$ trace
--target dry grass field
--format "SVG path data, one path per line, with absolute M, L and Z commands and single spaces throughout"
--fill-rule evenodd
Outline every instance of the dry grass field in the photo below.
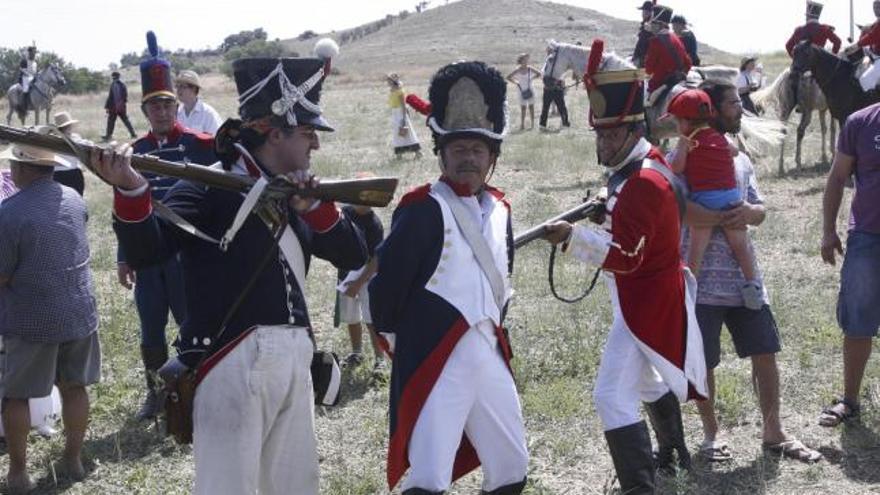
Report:
M 718 407 L 735 460 L 724 464 L 697 464 L 692 474 L 663 480 L 661 493 L 730 494 L 880 494 L 880 361 L 875 357 L 868 365 L 862 398 L 865 412 L 860 423 L 835 430 L 816 426 L 817 413 L 841 391 L 841 336 L 834 319 L 839 269 L 820 263 L 821 199 L 828 163 L 819 163 L 817 123 L 806 139 L 805 168 L 777 177 L 775 156 L 760 161 L 758 177 L 768 210 L 767 221 L 752 233 L 784 343 L 780 357 L 783 421 L 789 431 L 824 454 L 826 460 L 809 466 L 763 454 L 760 437 L 761 418 L 751 383 L 749 362 L 737 359 L 727 336 L 723 340 L 724 359 L 717 373 Z M 606 289 L 601 286 L 583 302 L 569 306 L 552 299 L 546 282 L 549 248 L 537 243 L 517 252 L 514 282 L 516 293 L 508 318 L 531 455 L 528 494 L 600 494 L 613 492 L 613 469 L 590 397 L 611 312 Z M 60 436 L 47 441 L 34 436 L 29 446 L 31 475 L 39 482 L 38 493 L 104 494 L 188 494 L 193 478 L 191 450 L 162 437 L 161 428 L 132 421 L 142 393 L 143 379 L 138 350 L 138 322 L 131 295 L 115 282 L 115 239 L 110 226 L 111 191 L 93 176 L 88 178 L 86 195 L 90 210 L 90 236 L 101 317 L 100 330 L 104 352 L 103 383 L 91 388 L 92 417 L 85 448 L 88 480 L 74 484 L 55 475 L 52 462 L 59 458 L 63 442 Z M 594 139 L 586 123 L 587 99 L 582 89 L 568 91 L 573 127 L 559 132 L 513 131 L 506 141 L 492 183 L 508 192 L 513 208 L 515 230 L 522 230 L 580 202 L 587 192 L 601 187 L 601 168 L 596 164 Z M 337 125 L 337 133 L 322 135 L 322 149 L 312 157 L 317 175 L 343 179 L 363 170 L 401 178 L 398 195 L 439 175 L 436 160 L 429 150 L 421 160 L 395 160 L 391 151 L 386 102 L 387 88 L 379 78 L 341 66 L 343 76 L 327 82 L 322 100 L 327 117 Z M 343 400 L 338 407 L 316 410 L 323 493 L 335 495 L 386 494 L 384 464 L 387 436 L 387 385 L 372 382 L 367 365 L 345 376 Z M 342 354 L 348 353 L 347 336 L 331 324 L 336 271 L 326 262 L 314 262 L 308 278 L 308 300 L 320 345 Z M 71 111 L 82 122 L 80 131 L 93 140 L 104 132 L 103 95 L 58 98 L 55 109 Z M 204 97 L 226 117 L 234 114 L 234 85 L 222 76 L 210 75 Z M 556 273 L 563 292 L 581 291 L 591 273 L 579 265 L 563 262 Z M 689 447 L 695 451 L 702 438 L 697 409 L 690 403 L 683 408 Z M 428 67 L 413 68 L 407 90 L 426 95 Z M 480 472 L 456 483 L 451 494 L 478 493 Z M 128 107 L 139 133 L 147 128 L 135 104 Z M 765 64 L 774 75 L 785 62 L 783 57 L 770 57 Z M 132 102 L 139 99 L 138 83 L 128 78 Z M 429 130 L 417 127 L 424 146 L 430 148 Z M 0 472 L 6 472 L 7 457 L 0 446 Z M 511 124 L 518 123 L 519 108 L 511 106 Z M 391 208 L 378 212 L 388 228 Z M 551 128 L 559 127 L 559 119 L 551 119 Z

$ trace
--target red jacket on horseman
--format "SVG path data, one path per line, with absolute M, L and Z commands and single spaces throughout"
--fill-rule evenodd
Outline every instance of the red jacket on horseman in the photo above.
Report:
M 824 48 L 827 42 L 832 42 L 832 53 L 838 53 L 841 45 L 841 40 L 834 32 L 834 27 L 829 25 L 819 23 L 818 20 L 824 5 L 808 0 L 806 15 L 807 20 L 806 24 L 795 29 L 785 46 L 789 55 L 792 56 L 794 47 L 801 41 L 808 40 L 813 44 L 819 47 Z
M 655 4 L 651 23 L 655 33 L 649 42 L 644 65 L 646 73 L 650 76 L 648 83 L 648 91 L 652 92 L 668 83 L 674 83 L 684 79 L 692 65 L 692 61 L 679 37 L 668 29 L 673 13 L 671 8 Z

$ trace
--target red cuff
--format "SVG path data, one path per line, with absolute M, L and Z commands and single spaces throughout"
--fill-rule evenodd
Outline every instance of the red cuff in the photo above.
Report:
M 318 207 L 301 215 L 304 221 L 314 230 L 319 233 L 323 233 L 328 231 L 334 227 L 340 218 L 340 213 L 333 202 L 322 202 Z
M 142 195 L 131 197 L 121 194 L 118 190 L 114 189 L 114 214 L 119 220 L 129 223 L 136 223 L 145 220 L 152 212 L 151 191 L 149 186 Z

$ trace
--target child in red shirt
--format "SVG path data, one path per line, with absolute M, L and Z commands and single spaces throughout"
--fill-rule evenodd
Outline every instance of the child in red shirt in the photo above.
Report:
M 675 173 L 684 175 L 689 187 L 691 200 L 710 210 L 727 210 L 742 204 L 742 195 L 737 186 L 733 158 L 738 152 L 728 141 L 724 135 L 711 127 L 709 123 L 714 117 L 714 110 L 709 97 L 704 91 L 697 89 L 688 89 L 674 97 L 669 104 L 668 115 L 676 117 L 680 138 L 670 165 Z M 747 229 L 723 228 L 726 239 L 747 281 L 742 290 L 745 306 L 756 311 L 763 306 L 763 290 L 757 280 L 755 262 L 748 240 Z M 689 268 L 695 273 L 700 269 L 704 253 L 711 237 L 712 227 L 690 226 L 691 240 L 688 261 Z

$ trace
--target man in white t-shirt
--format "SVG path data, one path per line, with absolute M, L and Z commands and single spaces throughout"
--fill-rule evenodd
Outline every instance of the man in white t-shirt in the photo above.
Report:
M 201 99 L 199 93 L 201 88 L 200 79 L 197 73 L 191 70 L 185 70 L 180 72 L 175 82 L 177 95 L 180 102 L 178 109 L 177 119 L 184 127 L 196 131 L 214 135 L 222 123 L 222 119 L 216 110 Z

